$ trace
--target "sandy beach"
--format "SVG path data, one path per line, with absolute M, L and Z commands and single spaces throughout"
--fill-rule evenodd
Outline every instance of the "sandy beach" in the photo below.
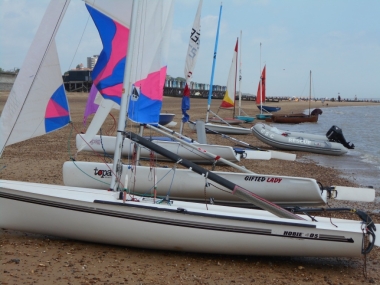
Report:
M 0 229 L 0 285 L 13 284 L 248 284 L 380 284 L 380 249 L 374 249 L 368 256 L 360 258 L 306 258 L 213 255 L 178 252 L 161 251 L 87 243 L 48 236 Z M 62 185 L 62 164 L 75 154 L 75 134 L 85 130 L 82 123 L 87 94 L 83 93 L 68 93 L 73 125 L 53 133 L 9 146 L 5 150 L 0 161 L 0 179 L 58 184 Z M 358 186 L 355 181 L 340 177 L 341 173 L 336 169 L 319 166 L 312 162 L 302 159 L 305 153 L 299 152 L 291 152 L 297 155 L 296 161 L 271 160 L 267 161 L 247 160 L 238 163 L 253 171 L 259 173 L 313 178 L 325 185 Z M 330 206 L 349 207 L 362 209 L 368 212 L 376 223 L 380 223 L 379 203 L 365 203 L 333 201 Z M 176 113 L 174 121 L 179 123 L 172 129 L 179 130 L 181 116 L 180 112 L 181 98 L 164 97 L 162 112 Z M 302 112 L 310 106 L 308 102 L 283 101 L 266 105 L 282 107 L 279 113 Z M 192 120 L 206 118 L 207 99 L 192 99 L 189 113 Z M 325 107 L 380 105 L 379 103 L 363 102 L 325 102 L 324 107 L 320 101 L 310 103 L 311 109 Z M 117 111 L 113 111 L 107 119 L 102 131 L 110 136 L 115 134 L 114 117 L 117 123 Z M 237 137 L 252 145 L 266 149 L 273 149 L 251 135 Z M 260 113 L 253 101 L 243 101 L 242 105 L 245 112 L 252 116 Z M 208 143 L 234 145 L 234 143 L 217 135 L 207 135 Z M 79 153 L 77 160 L 100 161 L 99 156 L 89 153 Z M 183 134 L 196 139 L 196 134 L 186 125 Z M 0 91 L 0 109 L 4 106 L 8 94 Z M 213 100 L 211 109 L 216 112 L 221 101 Z M 219 166 L 217 170 L 234 171 L 231 167 Z M 218 113 L 222 116 L 231 116 L 231 112 L 223 110 Z M 357 218 L 350 214 L 340 214 L 335 217 Z M 145 135 L 149 135 L 151 131 L 147 129 Z M 380 229 L 376 230 L 380 239 Z M 244 124 L 246 128 L 253 124 Z M 378 189 L 376 196 L 380 196 Z

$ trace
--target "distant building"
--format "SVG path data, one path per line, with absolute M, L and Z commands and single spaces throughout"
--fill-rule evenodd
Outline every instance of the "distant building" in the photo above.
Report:
M 73 69 L 68 71 L 64 73 L 63 79 L 66 91 L 73 92 L 89 92 L 90 89 L 92 84 L 92 79 L 91 75 L 92 69 L 86 68 L 76 68 L 78 69 Z
M 17 76 L 17 73 L 15 72 L 0 72 L 0 91 L 9 91 L 11 90 L 15 80 Z
M 97 55 L 95 55 L 91 57 L 87 57 L 87 68 L 92 69 L 93 69 L 95 65 L 97 62 L 99 56 Z

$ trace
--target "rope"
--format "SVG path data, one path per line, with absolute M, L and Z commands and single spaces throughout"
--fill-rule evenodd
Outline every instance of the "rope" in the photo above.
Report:
M 106 132 L 109 137 L 111 135 L 115 132 L 116 128 L 116 120 L 114 116 L 110 113 L 109 114 L 112 118 L 113 119 L 113 123 L 110 129 Z
M 330 223 L 337 228 L 339 227 L 332 222 L 332 217 L 331 212 L 329 215 Z M 330 205 L 327 205 L 328 208 L 331 208 Z M 325 209 L 324 207 L 323 209 Z

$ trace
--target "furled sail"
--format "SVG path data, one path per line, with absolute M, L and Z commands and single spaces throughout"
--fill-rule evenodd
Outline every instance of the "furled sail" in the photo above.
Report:
M 51 1 L 47 9 L 27 54 L 24 62 L 16 79 L 3 110 L 0 120 L 0 156 L 6 146 L 48 133 L 54 131 L 63 127 L 70 122 L 70 115 L 68 103 L 63 83 L 60 65 L 55 41 L 55 37 L 70 1 Z

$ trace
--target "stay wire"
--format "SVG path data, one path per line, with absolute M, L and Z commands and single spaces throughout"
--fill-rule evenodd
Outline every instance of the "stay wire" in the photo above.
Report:
M 70 70 L 73 62 L 77 54 L 77 52 L 81 43 L 82 43 L 83 38 L 89 21 L 90 17 L 90 15 L 88 15 L 86 23 L 81 36 L 77 46 L 76 49 L 69 66 L 68 69 L 69 70 Z

